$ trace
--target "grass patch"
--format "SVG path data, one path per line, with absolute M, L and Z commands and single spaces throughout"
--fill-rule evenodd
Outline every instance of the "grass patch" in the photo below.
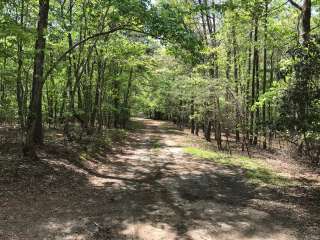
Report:
M 152 150 L 153 149 L 158 149 L 162 147 L 162 145 L 158 139 L 155 139 L 150 142 Z
M 247 178 L 249 182 L 255 184 L 259 184 L 279 186 L 293 186 L 299 184 L 293 180 L 283 176 L 279 173 L 275 171 L 258 159 L 251 158 L 237 155 L 230 155 L 218 152 L 203 150 L 198 148 L 192 147 L 184 147 L 184 152 L 200 158 L 212 160 L 216 163 L 228 166 L 235 167 L 239 167 L 243 169 L 245 173 L 245 177 Z
M 90 157 L 89 153 L 88 153 L 84 151 L 80 152 L 79 156 L 79 160 L 83 161 L 87 161 Z

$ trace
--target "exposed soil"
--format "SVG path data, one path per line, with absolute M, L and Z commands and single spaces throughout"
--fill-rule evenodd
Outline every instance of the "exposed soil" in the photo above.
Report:
M 242 170 L 238 168 L 218 165 L 211 161 L 196 159 L 184 153 L 182 147 L 191 136 L 164 122 L 138 119 L 144 128 L 129 133 L 128 141 L 110 152 L 102 150 L 84 159 L 78 149 L 67 143 L 48 144 L 39 151 L 40 161 L 34 162 L 26 161 L 19 157 L 17 145 L 2 146 L 0 158 L 0 240 L 21 239 L 25 240 L 52 239 L 74 240 L 87 239 L 106 239 L 185 240 L 261 240 L 320 240 L 320 193 L 319 184 L 314 176 L 309 182 L 307 177 L 286 163 L 286 171 L 294 173 L 296 178 L 302 177 L 306 180 L 302 186 L 291 188 L 274 188 L 257 186 L 248 183 Z

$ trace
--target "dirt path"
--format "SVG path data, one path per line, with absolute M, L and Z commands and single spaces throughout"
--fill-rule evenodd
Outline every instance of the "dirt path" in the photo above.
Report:
M 220 166 L 205 160 L 196 160 L 183 152 L 181 144 L 187 136 L 164 122 L 139 119 L 144 125 L 143 129 L 130 134 L 128 143 L 120 153 L 110 155 L 98 153 L 95 159 L 75 160 L 72 155 L 66 158 L 62 148 L 56 152 L 46 151 L 41 157 L 42 163 L 48 171 L 37 174 L 14 181 L 0 182 L 0 239 L 21 239 L 25 240 L 52 239 L 74 240 L 79 239 L 110 239 L 119 240 L 123 239 L 168 240 L 256 240 L 260 239 L 289 240 L 313 240 L 320 239 L 320 219 L 318 210 L 302 196 L 291 196 L 289 192 L 279 192 L 274 190 L 255 187 L 246 183 L 241 169 Z M 22 169 L 17 174 L 23 175 L 28 169 Z M 41 169 L 38 164 L 32 170 Z

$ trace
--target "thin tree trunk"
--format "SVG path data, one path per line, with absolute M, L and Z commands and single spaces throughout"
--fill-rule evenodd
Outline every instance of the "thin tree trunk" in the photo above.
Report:
M 222 139 L 221 132 L 222 134 L 221 124 L 222 116 L 220 102 L 219 97 L 216 97 L 216 101 L 217 111 L 218 111 L 216 115 L 215 134 L 215 139 L 217 143 L 218 149 L 221 150 L 222 150 Z
M 251 106 L 253 106 L 254 105 L 257 98 L 256 97 L 258 93 L 256 93 L 256 89 L 257 84 L 256 82 L 256 78 L 258 74 L 258 65 L 259 61 L 258 56 L 258 50 L 256 45 L 258 41 L 258 19 L 256 16 L 254 19 L 254 42 L 253 59 L 252 74 L 251 93 Z M 251 138 L 250 136 L 250 141 L 253 145 L 257 143 L 257 137 L 255 133 L 254 135 L 254 130 L 258 129 L 256 128 L 257 123 L 257 118 L 258 114 L 256 114 L 256 120 L 254 115 L 255 115 L 253 111 L 251 111 L 250 118 L 250 132 Z
M 256 46 L 254 45 L 253 52 L 253 56 L 252 73 L 251 90 L 251 107 L 254 105 L 255 101 L 255 85 L 256 69 L 255 65 L 256 61 Z M 254 134 L 254 113 L 250 108 L 250 140 L 249 138 L 250 144 L 253 144 Z M 254 42 L 253 44 L 256 44 L 256 28 L 255 26 L 254 35 Z
M 274 71 L 274 63 L 273 56 L 274 58 L 274 53 L 272 50 L 272 53 L 270 57 L 270 72 L 269 87 L 271 88 L 273 83 Z M 268 122 L 269 126 L 271 125 L 273 125 L 273 120 L 272 107 L 270 101 L 268 104 Z M 269 127 L 269 145 L 271 148 L 272 142 L 273 130 Z
M 129 74 L 129 76 L 127 86 L 126 92 L 124 98 L 123 112 L 124 111 L 122 114 L 122 127 L 125 128 L 127 123 L 129 119 L 130 114 L 129 113 L 129 99 L 131 91 L 133 76 L 133 68 L 131 68 Z
M 195 134 L 195 121 L 194 112 L 195 114 L 194 107 L 194 101 L 192 98 L 191 105 L 191 133 L 194 134 Z
M 233 34 L 233 54 L 234 72 L 235 90 L 236 97 L 238 98 L 239 96 L 239 86 L 238 71 L 237 52 L 237 48 L 236 35 L 235 30 L 233 25 L 232 36 Z M 239 132 L 240 116 L 239 109 L 236 105 L 236 117 L 235 115 L 236 121 L 236 141 L 239 142 L 240 140 L 240 132 Z
M 267 21 L 268 13 L 268 1 L 266 0 L 265 3 L 265 10 L 264 29 L 264 44 L 263 63 L 263 93 L 264 95 L 266 91 L 267 77 L 267 32 L 268 28 L 267 30 L 268 19 Z M 263 114 L 262 118 L 263 126 L 263 149 L 266 149 L 267 147 L 267 136 L 266 117 L 266 105 L 264 101 L 263 106 L 262 112 Z
M 201 10 L 201 19 L 203 31 L 203 36 L 206 43 L 208 42 L 207 36 L 207 32 L 206 25 L 205 16 L 204 16 L 205 14 L 203 10 Z M 201 0 L 198 0 L 198 2 L 200 6 L 203 5 L 203 4 Z
M 25 127 L 24 104 L 23 105 L 24 99 L 24 92 L 22 80 L 22 76 L 23 58 L 23 43 L 22 41 L 19 37 L 17 40 L 17 60 L 18 66 L 17 71 L 16 90 L 18 107 L 18 111 L 19 121 L 22 131 L 23 131 Z M 22 0 L 21 3 L 20 22 L 20 26 L 23 26 L 24 22 L 24 1 Z
M 255 102 L 258 101 L 259 96 L 260 92 L 259 72 L 259 51 L 257 48 L 256 61 L 255 65 L 256 69 L 256 79 L 255 84 L 256 82 Z M 260 125 L 260 108 L 258 105 L 256 109 L 255 124 L 255 131 L 253 143 L 255 146 L 258 142 L 259 133 Z
M 105 65 L 106 61 L 101 59 L 101 57 L 99 58 L 98 56 L 98 74 L 95 91 L 95 96 L 92 113 L 91 114 L 91 120 L 90 118 L 91 124 L 91 128 L 93 128 L 95 124 L 96 118 L 96 117 L 100 103 L 101 97 L 101 91 L 102 93 L 101 85 L 103 80 L 104 74 Z
M 252 45 L 251 47 L 252 42 L 253 32 L 251 28 L 249 35 L 249 40 L 248 59 L 247 79 L 246 84 L 246 110 L 245 114 L 246 114 L 245 118 L 247 127 L 246 128 L 246 139 L 249 140 L 250 144 L 252 141 L 252 134 L 251 127 L 252 125 L 250 119 L 251 119 L 250 114 L 251 113 L 250 108 L 251 104 L 250 91 L 250 82 L 252 58 Z M 248 127 L 248 126 L 250 127 L 250 132 Z

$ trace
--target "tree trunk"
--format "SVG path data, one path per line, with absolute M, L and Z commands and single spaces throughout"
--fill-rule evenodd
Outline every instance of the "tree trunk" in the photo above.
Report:
M 236 35 L 235 30 L 233 25 L 232 33 L 233 37 L 233 55 L 234 73 L 235 89 L 235 93 L 238 100 L 239 97 L 239 88 L 238 69 L 237 48 Z M 239 132 L 240 116 L 239 109 L 236 105 L 236 117 L 235 115 L 236 123 L 236 141 L 239 142 L 240 140 L 240 132 Z
M 309 99 L 309 91 L 308 86 L 312 76 L 311 77 L 310 65 L 303 62 L 306 61 L 301 59 L 301 68 L 297 71 L 297 75 L 299 90 L 302 94 L 297 104 L 298 106 L 296 113 L 297 113 L 297 122 L 299 122 L 298 127 L 299 128 L 304 131 L 308 128 L 307 123 L 307 114 Z M 310 42 L 311 20 L 311 16 L 312 0 L 304 0 L 302 6 L 301 6 L 294 1 L 293 0 L 289 0 L 290 3 L 299 10 L 301 14 L 300 19 L 301 32 L 300 37 L 301 35 L 302 43 L 303 47 L 308 49 Z
M 308 45 L 309 40 L 310 40 L 311 22 L 311 0 L 304 0 L 304 2 L 302 8 L 302 20 L 301 18 L 302 24 L 302 33 L 301 33 L 304 45 Z
M 18 66 L 17 71 L 16 90 L 17 100 L 18 106 L 18 110 L 19 122 L 22 130 L 24 130 L 25 126 L 24 106 L 23 101 L 24 103 L 24 91 L 22 81 L 22 76 L 23 56 L 23 43 L 19 36 L 17 40 L 17 60 Z M 20 26 L 22 27 L 24 23 L 24 1 L 21 2 L 20 22 Z
M 201 19 L 203 31 L 203 36 L 206 43 L 208 42 L 207 36 L 207 32 L 206 25 L 205 16 L 204 16 L 205 14 L 203 10 L 201 10 Z M 199 5 L 203 5 L 202 1 L 200 0 L 198 0 Z
M 260 90 L 259 73 L 259 50 L 257 49 L 256 57 L 256 61 L 255 65 L 256 71 L 256 91 L 255 102 L 257 102 L 259 98 Z M 255 124 L 255 131 L 253 143 L 255 146 L 258 142 L 258 140 L 260 125 L 260 108 L 258 105 L 256 109 Z
M 127 83 L 127 87 L 124 98 L 124 102 L 122 112 L 122 127 L 125 128 L 129 119 L 130 115 L 129 108 L 129 99 L 131 92 L 132 83 L 133 77 L 133 68 L 131 68 L 129 74 L 128 82 Z
M 96 120 L 96 116 L 98 111 L 99 105 L 101 98 L 101 90 L 102 92 L 101 86 L 102 80 L 103 82 L 105 64 L 105 60 L 103 60 L 101 59 L 103 58 L 98 56 L 98 73 L 95 90 L 95 97 L 92 112 L 91 111 L 90 124 L 91 128 L 94 128 Z
M 42 112 L 42 91 L 44 83 L 43 75 L 45 62 L 45 51 L 46 41 L 45 34 L 47 27 L 48 22 L 49 0 L 39 0 L 39 15 L 37 27 L 37 37 L 35 45 L 34 67 L 33 72 L 32 92 L 30 101 L 29 108 L 27 123 L 27 129 L 26 140 L 24 150 L 25 155 L 28 155 L 32 157 L 35 156 L 34 148 L 35 144 L 43 144 Z
M 246 132 L 246 138 L 251 144 L 252 137 L 252 133 L 251 129 L 249 132 L 249 127 L 251 128 L 252 124 L 251 125 L 250 117 L 251 113 L 250 108 L 251 104 L 250 91 L 250 79 L 252 64 L 252 48 L 251 44 L 252 42 L 253 32 L 251 28 L 249 35 L 249 39 L 248 58 L 247 80 L 246 83 L 246 112 L 246 123 L 247 127 Z
M 255 101 L 255 85 L 256 69 L 255 65 L 257 52 L 255 44 L 256 44 L 257 28 L 256 24 L 254 30 L 254 40 L 253 57 L 252 72 L 251 91 L 251 107 L 254 105 Z M 249 137 L 250 144 L 252 144 L 254 140 L 253 141 L 254 137 L 254 113 L 250 108 L 250 139 Z M 254 23 L 256 22 L 255 20 Z
M 301 29 L 302 31 L 300 35 L 301 35 L 303 45 L 307 46 L 310 39 L 311 23 L 311 11 L 312 1 L 310 0 L 304 0 L 302 6 L 301 6 L 293 0 L 289 0 L 290 3 L 296 8 L 300 11 L 301 15 L 300 19 L 301 23 Z
M 253 59 L 252 74 L 251 93 L 251 105 L 252 107 L 255 103 L 257 98 L 258 92 L 257 94 L 256 89 L 258 89 L 256 81 L 256 77 L 258 76 L 258 65 L 259 61 L 258 56 L 258 50 L 256 45 L 258 41 L 258 18 L 254 16 L 254 42 Z M 256 120 L 253 111 L 251 111 L 250 120 L 250 141 L 253 145 L 257 143 L 257 136 L 253 133 L 254 129 L 256 134 L 257 124 L 257 118 L 258 114 L 256 112 Z
M 268 1 L 265 1 L 265 10 L 264 29 L 264 44 L 263 63 L 263 90 L 262 88 L 263 94 L 266 92 L 267 76 L 267 30 L 268 18 L 267 20 L 268 14 Z M 262 111 L 263 117 L 262 115 L 263 129 L 263 149 L 266 149 L 267 147 L 267 136 L 266 117 L 266 105 L 267 104 L 263 103 L 263 107 Z
M 271 88 L 273 83 L 274 73 L 274 53 L 272 50 L 272 53 L 270 57 L 270 72 L 269 87 Z M 270 101 L 268 104 L 268 124 L 272 126 L 273 124 L 273 120 L 272 107 Z M 269 144 L 270 148 L 272 144 L 272 139 L 273 131 L 271 127 L 269 127 Z
M 222 150 L 222 139 L 221 132 L 222 134 L 221 124 L 222 116 L 220 102 L 219 97 L 216 97 L 216 102 L 217 112 L 215 122 L 215 139 L 217 143 L 218 149 L 221 150 Z
M 205 139 L 209 142 L 211 142 L 211 135 L 212 123 L 210 119 L 208 119 L 208 121 L 205 126 L 205 131 L 204 136 L 205 134 Z
M 194 134 L 195 134 L 195 121 L 194 112 L 195 114 L 194 107 L 194 101 L 192 98 L 191 107 L 191 133 Z

